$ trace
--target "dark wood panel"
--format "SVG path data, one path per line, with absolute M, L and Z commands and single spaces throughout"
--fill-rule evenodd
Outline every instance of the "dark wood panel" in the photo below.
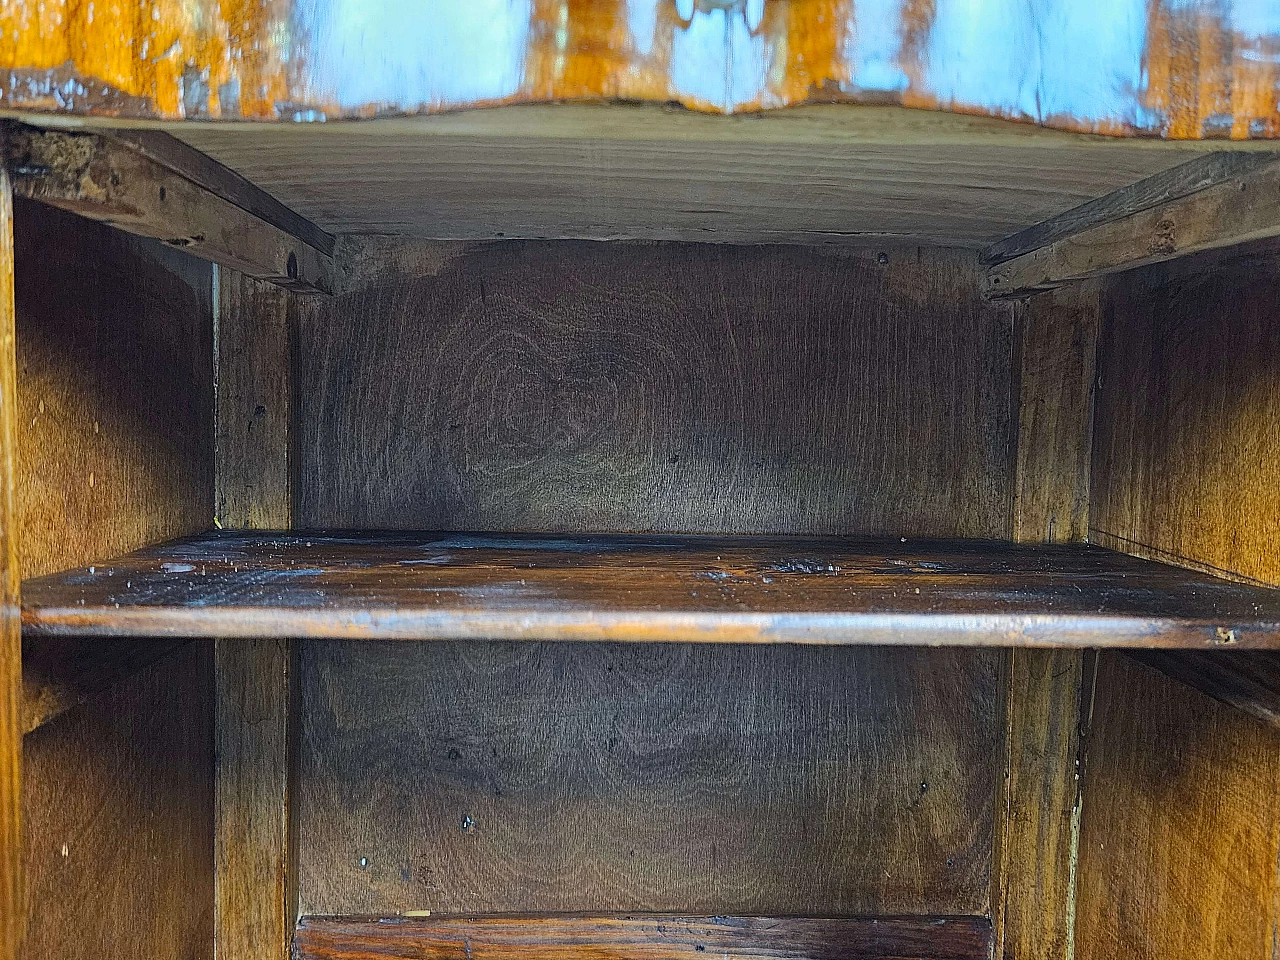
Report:
M 16 206 L 16 293 L 21 443 L 17 454 L 23 574 L 34 576 L 101 559 L 147 544 L 208 528 L 213 514 L 213 394 L 211 274 L 209 264 L 57 210 L 19 199 Z
M 558 644 L 354 644 L 319 640 L 304 647 L 300 677 L 301 735 L 298 782 L 299 908 L 302 914 L 382 914 L 427 909 L 437 913 L 646 910 L 781 915 L 982 914 L 988 909 L 993 811 L 1000 765 L 997 701 L 999 656 L 996 652 L 676 645 Z
M 1267 651 L 1237 653 L 1217 652 L 1210 654 L 1193 651 L 1131 651 L 1130 655 L 1139 661 L 1221 702 L 1234 706 L 1273 727 L 1280 728 L 1280 655 Z
M 1021 546 L 995 541 L 934 541 L 608 535 L 553 539 L 535 535 L 234 533 L 220 532 L 139 551 L 116 561 L 24 582 L 23 627 L 33 635 L 303 637 L 418 639 L 678 640 L 705 642 L 939 643 L 982 645 L 1269 647 L 1280 645 L 1280 591 L 1238 584 L 1088 546 Z
M 445 918 L 428 920 L 393 918 L 303 918 L 295 938 L 297 960 L 370 960 L 374 958 L 413 960 L 560 960 L 606 956 L 620 960 L 699 960 L 705 955 L 742 960 L 879 960 L 904 957 L 913 960 L 986 960 L 991 947 L 991 927 L 988 919 L 973 917 L 947 918 L 933 917 L 854 919 L 731 917 L 693 918 L 661 915 L 614 917 Z
M 1280 276 L 1273 244 L 1234 258 L 1213 257 L 1180 266 L 1150 268 L 1106 285 L 1100 346 L 1091 515 L 1091 538 L 1108 546 L 1273 584 L 1280 584 L 1280 485 L 1280 391 Z
M 192 644 L 120 684 L 104 696 L 25 737 L 24 801 L 28 933 L 25 957 L 64 960 L 136 960 L 139 956 L 208 960 L 213 957 L 212 784 L 211 648 Z
M 1280 734 L 1232 708 L 1220 704 L 1128 658 L 1110 654 L 1101 656 L 1092 728 L 1088 743 L 1079 852 L 1076 951 L 1079 960 L 1165 960 L 1169 957 L 1212 957 L 1216 960 L 1252 960 L 1273 955 L 1279 886 L 1276 861 L 1280 852 Z
M 314 528 L 831 533 L 1005 537 L 1009 521 L 1011 422 L 1011 308 L 982 303 L 972 254 L 910 248 L 843 256 L 799 248 L 567 243 L 510 243 L 475 249 L 444 264 L 435 276 L 386 282 L 331 300 L 307 298 L 300 332 L 298 525 Z

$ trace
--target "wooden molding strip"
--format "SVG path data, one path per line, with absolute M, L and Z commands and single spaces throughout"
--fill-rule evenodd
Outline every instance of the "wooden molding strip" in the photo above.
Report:
M 991 950 L 991 921 L 980 917 L 935 917 L 838 919 L 733 917 L 695 918 L 653 915 L 609 917 L 355 918 L 302 918 L 294 938 L 294 960 L 580 960 L 707 960 L 883 960 L 888 957 L 921 960 L 986 960 Z
M 1237 708 L 1271 726 L 1280 729 L 1280 656 L 1270 652 L 1217 652 L 1210 654 L 1194 651 L 1151 651 L 1125 651 L 1134 659 L 1221 702 Z
M 1211 154 L 1108 195 L 998 243 L 985 256 L 996 263 L 988 270 L 983 290 L 991 298 L 1026 295 L 1086 277 L 1099 276 L 1198 252 L 1280 235 L 1280 156 L 1274 153 Z
M 47 131 L 16 123 L 6 123 L 2 130 L 3 160 L 18 195 L 46 203 L 135 234 L 156 238 L 167 244 L 240 271 L 249 276 L 302 292 L 332 292 L 333 257 L 182 175 L 176 173 L 120 140 L 92 133 Z
M 181 140 L 161 130 L 134 128 L 118 128 L 101 131 L 104 135 L 122 142 L 164 167 L 232 203 L 254 216 L 297 238 L 326 256 L 334 256 L 336 238 L 285 205 L 241 175 Z

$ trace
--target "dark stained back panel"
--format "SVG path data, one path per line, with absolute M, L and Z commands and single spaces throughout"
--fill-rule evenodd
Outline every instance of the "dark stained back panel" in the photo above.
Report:
M 1008 536 L 1010 487 L 1011 307 L 982 302 L 973 254 L 912 247 L 838 254 L 811 248 L 706 245 L 512 242 L 460 252 L 433 276 L 387 280 L 335 299 L 309 298 L 302 311 L 298 365 L 298 524 L 313 527 L 567 531 L 653 531 Z
M 427 909 L 436 913 L 669 911 L 714 915 L 982 915 L 988 911 L 993 810 L 1002 757 L 998 719 L 999 651 L 610 644 L 312 642 L 305 646 L 300 675 L 301 719 L 297 813 L 300 914 L 388 914 Z

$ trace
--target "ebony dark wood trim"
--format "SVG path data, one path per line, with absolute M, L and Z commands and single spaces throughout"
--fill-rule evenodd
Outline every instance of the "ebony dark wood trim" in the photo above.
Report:
M 1021 546 L 994 541 L 924 541 L 746 537 L 631 536 L 541 537 L 531 535 L 230 533 L 220 532 L 142 550 L 116 561 L 44 577 L 24 583 L 23 624 L 34 635 L 321 637 L 353 639 L 497 639 L 992 645 L 1280 648 L 1280 591 L 1230 582 L 1086 545 Z
M 332 257 L 157 162 L 119 140 L 91 133 L 48 131 L 8 121 L 0 129 L 0 147 L 16 193 L 135 234 L 159 239 L 164 243 L 255 277 L 295 290 L 329 292 L 334 288 Z
M 1257 151 L 1225 151 L 1205 154 L 1089 201 L 998 241 L 990 246 L 981 257 L 984 264 L 993 265 L 1027 254 L 1069 235 L 1106 222 L 1116 220 L 1169 201 L 1181 198 L 1271 163 L 1276 159 L 1274 154 Z
M 704 958 L 772 960 L 986 960 L 991 950 L 991 923 L 982 917 L 853 918 L 845 919 L 730 917 L 695 918 L 638 915 L 611 917 L 353 918 L 302 918 L 294 938 L 294 960 L 570 960 L 700 960 Z
M 1221 702 L 1235 707 L 1271 726 L 1280 729 L 1280 655 L 1269 651 L 1221 652 L 1210 654 L 1193 651 L 1151 651 L 1128 651 L 1134 659 Z
M 1026 251 L 989 267 L 983 290 L 991 298 L 1022 296 L 1083 278 L 1105 275 L 1202 251 L 1235 245 L 1280 235 L 1280 160 L 1274 152 L 1222 163 L 1216 170 L 1210 162 L 1178 188 L 1191 191 L 1145 206 L 1169 186 L 1126 188 L 1135 192 L 1127 196 L 1123 190 L 1098 203 L 1107 216 L 1096 219 L 1088 216 L 1077 228 L 1050 231 L 1052 237 L 1040 245 L 1018 242 Z
M 98 132 L 127 144 L 143 155 L 216 195 L 231 202 L 255 217 L 284 231 L 329 257 L 334 257 L 336 238 L 291 209 L 241 175 L 179 139 L 161 130 L 134 128 L 117 128 Z

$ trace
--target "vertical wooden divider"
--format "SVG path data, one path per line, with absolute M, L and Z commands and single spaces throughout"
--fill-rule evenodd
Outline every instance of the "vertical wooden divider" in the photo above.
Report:
M 215 647 L 215 960 L 287 960 L 296 915 L 289 809 L 294 645 L 287 637 L 264 640 L 217 640 Z M 289 294 L 282 289 L 227 270 L 216 271 L 216 500 L 218 520 L 223 528 L 286 529 L 291 526 L 292 498 L 290 478 L 291 364 Z
M 21 784 L 22 729 L 20 711 L 22 688 L 21 671 L 20 570 L 18 565 L 15 490 L 15 451 L 16 387 L 13 216 L 12 190 L 8 172 L 0 165 L 0 960 L 16 960 L 20 948 L 26 914 L 22 879 Z
M 1007 655 L 1005 683 L 1006 769 L 998 816 L 992 904 L 997 960 L 1066 960 L 1073 955 L 1076 851 L 1079 837 L 1080 795 L 1081 705 L 1089 687 L 1086 655 L 1078 650 L 1014 649 Z M 1016 419 L 1018 423 L 1012 515 L 1013 538 L 1019 542 L 1078 542 L 1087 539 L 1093 382 L 1099 310 L 1098 286 L 1081 282 L 1021 304 L 1015 317 Z

